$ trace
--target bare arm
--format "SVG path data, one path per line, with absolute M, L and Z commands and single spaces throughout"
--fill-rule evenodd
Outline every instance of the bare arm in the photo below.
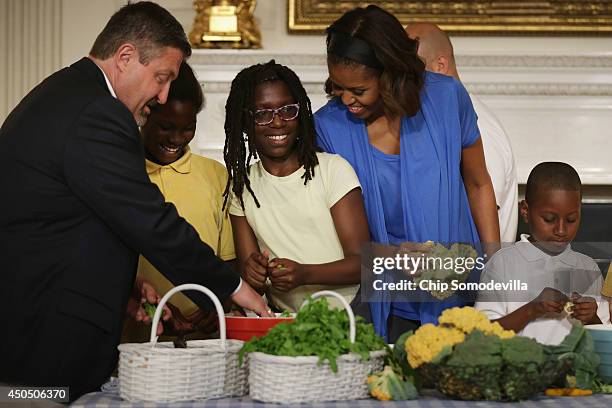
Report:
M 254 233 L 244 216 L 238 216 L 230 215 L 234 238 L 238 270 L 243 278 L 255 289 L 260 293 L 263 293 L 266 277 L 267 255 L 261 253 Z
M 517 333 L 524 329 L 527 324 L 536 319 L 534 309 L 532 303 L 527 303 L 513 312 L 505 316 L 494 321 L 498 322 L 504 329 L 509 330 L 513 330 Z
M 567 296 L 555 289 L 549 288 L 545 288 L 535 299 L 519 308 L 513 312 L 503 317 L 496 320 L 504 329 L 518 332 L 524 329 L 524 327 L 532 321 L 537 319 L 546 315 L 558 315 L 563 312 L 564 306 L 568 299 Z
M 484 249 L 489 256 L 498 249 L 500 240 L 499 223 L 494 192 L 490 177 L 487 172 L 481 138 L 479 138 L 474 144 L 462 150 L 461 165 L 462 175 L 468 198 L 472 215 L 482 243 L 487 245 Z

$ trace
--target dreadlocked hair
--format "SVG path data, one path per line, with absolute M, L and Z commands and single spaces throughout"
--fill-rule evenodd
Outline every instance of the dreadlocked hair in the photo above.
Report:
M 226 104 L 224 159 L 228 173 L 228 181 L 223 194 L 224 198 L 223 207 L 227 204 L 230 189 L 239 200 L 243 210 L 244 208 L 243 193 L 245 188 L 252 196 L 258 209 L 260 205 L 250 185 L 249 174 L 251 159 L 257 159 L 258 157 L 254 141 L 255 135 L 255 123 L 251 112 L 255 111 L 255 88 L 260 84 L 276 81 L 283 81 L 288 87 L 293 97 L 300 107 L 298 118 L 298 137 L 294 146 L 300 165 L 304 167 L 304 185 L 314 177 L 314 168 L 318 165 L 316 141 L 316 134 L 310 100 L 301 82 L 295 73 L 287 67 L 270 60 L 266 63 L 253 65 L 240 71 L 232 82 L 230 91 Z

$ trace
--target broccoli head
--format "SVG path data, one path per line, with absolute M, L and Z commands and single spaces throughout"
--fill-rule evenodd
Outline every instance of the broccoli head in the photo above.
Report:
M 501 374 L 502 365 L 501 350 L 501 340 L 496 336 L 488 336 L 477 330 L 467 336 L 464 342 L 456 345 L 451 355 L 439 369 L 438 389 L 445 394 L 465 400 L 501 400 L 501 392 L 498 379 Z

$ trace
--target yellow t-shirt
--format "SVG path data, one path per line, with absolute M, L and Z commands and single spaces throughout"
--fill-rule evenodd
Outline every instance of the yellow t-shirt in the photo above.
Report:
M 612 264 L 611 264 L 608 269 L 605 281 L 604 282 L 601 293 L 604 297 L 612 298 Z
M 245 216 L 256 237 L 261 251 L 267 249 L 270 253 L 270 260 L 276 257 L 290 259 L 303 264 L 319 264 L 337 261 L 344 258 L 343 250 L 329 209 L 353 189 L 360 187 L 358 178 L 350 164 L 339 155 L 324 153 L 317 153 L 319 164 L 314 170 L 314 178 L 304 185 L 303 167 L 287 177 L 279 177 L 269 174 L 258 161 L 251 166 L 249 175 L 250 185 L 262 207 L 257 208 L 251 194 L 245 189 L 243 196 L 245 210 L 243 211 L 238 200 L 233 196 L 229 213 L 236 216 Z M 280 309 L 296 311 L 308 295 L 320 290 L 333 290 L 339 293 L 349 302 L 353 299 L 359 286 L 355 285 L 304 285 L 287 292 L 282 292 L 270 287 L 267 292 L 272 303 Z M 329 299 L 330 304 L 338 306 L 339 302 Z
M 197 231 L 202 241 L 209 245 L 222 260 L 231 260 L 236 258 L 234 247 L 231 225 L 227 211 L 222 210 L 223 199 L 222 195 L 227 181 L 227 172 L 224 166 L 218 162 L 192 153 L 187 149 L 183 156 L 175 162 L 164 166 L 146 160 L 146 169 L 151 181 L 158 186 L 167 201 L 174 204 L 180 216 L 186 219 Z M 138 275 L 151 283 L 162 296 L 175 286 L 152 266 L 142 255 L 139 260 Z M 172 304 L 178 307 L 186 317 L 198 310 L 197 306 L 182 293 L 177 293 L 169 300 Z

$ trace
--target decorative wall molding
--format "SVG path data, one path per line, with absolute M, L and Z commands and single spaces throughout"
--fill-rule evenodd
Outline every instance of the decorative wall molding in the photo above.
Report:
M 285 52 L 281 53 L 273 53 L 263 50 L 242 50 L 238 52 L 230 50 L 193 50 L 193 53 L 189 60 L 189 64 L 196 65 L 202 64 L 207 66 L 228 65 L 234 65 L 247 66 L 268 61 L 274 59 L 278 62 L 287 65 L 294 66 L 298 65 L 317 66 L 326 66 L 326 58 L 324 54 L 297 54 Z
M 510 67 L 533 68 L 578 68 L 582 69 L 587 68 L 612 68 L 612 55 L 554 55 L 550 56 L 530 55 L 457 55 L 456 58 L 458 66 L 465 67 Z
M 612 68 L 612 55 L 608 54 L 595 55 L 591 54 L 578 55 L 551 55 L 547 56 L 537 55 L 460 55 L 456 56 L 458 66 L 464 67 L 513 67 L 536 68 Z M 282 52 L 284 53 L 271 52 L 263 50 L 259 51 L 243 51 L 239 53 L 229 50 L 195 50 L 189 62 L 195 65 L 199 64 L 212 65 L 228 65 L 245 64 L 250 65 L 267 61 L 274 59 L 287 65 L 326 66 L 326 54 L 305 54 Z
M 545 160 L 565 161 L 573 165 L 579 172 L 584 184 L 597 184 L 612 185 L 612 167 L 607 150 L 612 122 L 612 55 L 458 55 L 461 78 L 470 92 L 479 96 L 496 114 L 505 128 L 513 146 L 519 181 L 523 184 L 534 165 Z M 240 70 L 250 65 L 274 59 L 278 62 L 290 66 L 300 77 L 316 110 L 327 101 L 322 87 L 327 75 L 325 56 L 321 54 L 272 53 L 268 51 L 208 51 L 196 50 L 190 61 L 205 89 L 207 104 L 200 116 L 196 138 L 192 144 L 193 150 L 221 161 L 224 139 L 225 104 L 232 80 Z
M 548 56 L 526 55 L 457 55 L 457 63 L 460 68 L 463 82 L 472 93 L 483 95 L 533 95 L 556 96 L 612 96 L 612 55 L 556 55 Z M 273 53 L 266 51 L 242 51 L 238 53 L 230 50 L 214 51 L 195 50 L 189 62 L 195 67 L 202 67 L 200 78 L 205 84 L 205 89 L 209 92 L 227 92 L 234 74 L 244 67 L 273 59 L 298 71 L 308 91 L 321 92 L 321 84 L 326 78 L 326 60 L 324 54 Z
M 207 82 L 201 81 L 201 84 L 205 93 L 205 94 L 214 93 L 221 93 L 225 94 L 230 92 L 231 86 L 231 82 Z M 313 83 L 303 82 L 303 86 L 308 94 L 321 93 L 323 90 L 323 82 L 317 82 Z
M 28 92 L 43 78 L 59 69 L 61 64 L 61 0 L 2 0 L 0 4 L 0 71 L 0 124 L 27 92 Z
M 465 85 L 469 91 L 478 95 L 505 95 L 556 96 L 597 96 L 612 97 L 612 84 L 594 84 L 572 83 L 513 83 L 509 84 L 495 83 L 471 83 L 466 81 Z
M 522 95 L 531 96 L 591 96 L 612 97 L 612 84 L 602 84 L 560 83 L 545 84 L 541 83 L 513 83 L 509 84 L 493 83 L 471 83 L 466 81 L 464 86 L 472 93 L 479 95 L 497 95 L 518 96 Z M 231 86 L 231 82 L 223 81 L 225 82 L 202 82 L 202 86 L 206 93 L 229 93 Z M 322 92 L 323 86 L 323 82 L 314 82 L 316 83 L 303 82 L 304 87 L 309 94 Z

